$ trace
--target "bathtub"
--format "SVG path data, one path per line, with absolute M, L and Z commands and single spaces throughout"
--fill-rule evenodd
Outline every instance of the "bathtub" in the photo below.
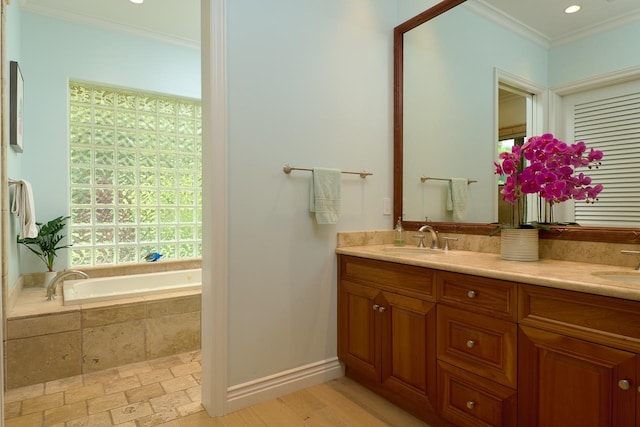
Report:
M 127 298 L 160 293 L 201 289 L 201 269 L 190 269 L 165 272 L 109 277 L 105 277 L 76 280 L 68 280 L 63 282 L 63 305 L 70 305 Z

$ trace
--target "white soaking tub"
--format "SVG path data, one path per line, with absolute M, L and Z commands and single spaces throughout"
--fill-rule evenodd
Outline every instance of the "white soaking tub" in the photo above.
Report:
M 104 277 L 65 281 L 63 285 L 64 305 L 70 305 L 127 298 L 153 294 L 189 290 L 201 289 L 201 269 L 189 269 L 154 273 L 109 277 Z

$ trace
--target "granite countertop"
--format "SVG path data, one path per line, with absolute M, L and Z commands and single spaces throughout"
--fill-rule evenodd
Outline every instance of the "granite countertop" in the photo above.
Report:
M 415 248 L 410 246 L 398 247 L 391 245 L 370 245 L 364 246 L 338 247 L 335 253 L 392 262 L 505 280 L 554 288 L 640 301 L 640 273 L 628 267 L 545 259 L 534 262 L 523 262 L 502 260 L 498 254 L 485 253 L 456 250 L 447 251 Z M 630 283 L 602 278 L 592 273 L 615 273 L 637 277 L 637 283 Z

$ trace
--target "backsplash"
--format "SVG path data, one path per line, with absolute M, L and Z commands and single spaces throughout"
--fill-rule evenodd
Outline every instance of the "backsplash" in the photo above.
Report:
M 640 255 L 635 256 L 622 254 L 620 250 L 639 250 L 638 245 L 595 242 L 590 242 L 544 239 L 540 239 L 540 258 L 620 266 L 634 268 L 640 263 Z M 450 242 L 450 246 L 455 250 L 459 250 L 500 254 L 500 236 L 469 235 L 465 234 L 439 233 L 439 237 L 453 237 L 459 240 Z M 338 233 L 338 247 L 345 247 L 389 244 L 393 244 L 393 230 L 383 230 L 379 231 L 345 232 Z M 406 245 L 417 245 L 418 240 L 408 230 L 405 235 Z

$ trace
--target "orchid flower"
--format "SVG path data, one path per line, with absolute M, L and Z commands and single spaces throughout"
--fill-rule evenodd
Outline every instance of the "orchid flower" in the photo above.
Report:
M 570 145 L 556 138 L 550 133 L 529 138 L 522 146 L 513 145 L 511 152 L 504 152 L 499 154 L 499 162 L 494 162 L 495 174 L 506 175 L 506 181 L 501 192 L 502 198 L 509 203 L 520 208 L 525 204 L 519 202 L 525 194 L 536 194 L 551 204 L 560 203 L 571 199 L 582 200 L 593 203 L 603 188 L 602 184 L 591 185 L 591 178 L 581 173 L 575 174 L 575 169 L 581 167 L 596 168 L 600 166 L 603 155 L 602 151 L 591 148 L 587 153 L 587 145 L 582 141 Z M 522 167 L 527 160 L 527 167 Z M 522 214 L 517 218 L 524 218 Z

